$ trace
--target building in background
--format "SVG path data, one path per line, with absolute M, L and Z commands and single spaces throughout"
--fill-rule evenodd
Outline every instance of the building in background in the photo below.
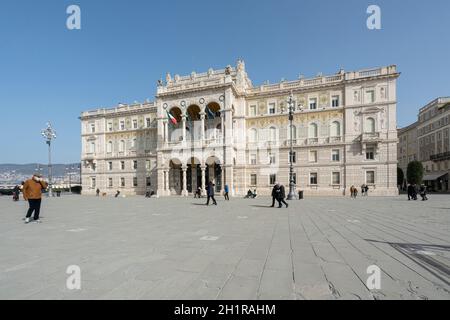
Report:
M 214 182 L 218 193 L 228 184 L 231 195 L 242 196 L 255 188 L 260 195 L 270 195 L 274 183 L 289 184 L 289 150 L 291 129 L 293 133 L 295 177 L 298 190 L 303 190 L 306 195 L 329 195 L 342 196 L 352 186 L 369 185 L 372 195 L 397 195 L 397 173 L 396 82 L 399 75 L 395 66 L 391 66 L 352 72 L 340 71 L 336 74 L 308 79 L 301 77 L 297 80 L 254 86 L 248 76 L 243 61 L 238 61 L 236 66 L 183 76 L 167 74 L 165 81 L 159 80 L 155 102 L 120 106 L 110 109 L 100 109 L 81 113 L 83 194 L 94 194 L 96 189 L 112 194 L 119 190 L 124 194 L 142 194 L 151 190 L 162 196 L 193 194 L 198 187 L 204 190 L 209 181 Z M 289 128 L 287 99 L 292 92 L 295 102 L 294 127 Z
M 412 161 L 418 160 L 418 152 L 417 129 L 417 122 L 416 122 L 404 128 L 398 130 L 398 136 L 399 142 L 397 147 L 398 149 L 398 165 L 402 170 L 405 177 L 405 181 L 403 187 L 406 188 L 406 176 L 408 164 Z
M 414 160 L 420 161 L 423 165 L 425 170 L 424 183 L 428 186 L 430 190 L 447 192 L 449 191 L 450 155 L 450 97 L 439 97 L 420 109 L 417 122 L 407 127 L 400 129 L 398 133 L 399 138 L 398 153 L 399 166 L 404 172 L 406 177 L 406 170 L 408 163 Z

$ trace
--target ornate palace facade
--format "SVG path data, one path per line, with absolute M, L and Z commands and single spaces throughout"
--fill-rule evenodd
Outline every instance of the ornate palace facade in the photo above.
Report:
M 204 189 L 207 181 L 213 181 L 218 192 L 228 185 L 232 195 L 243 196 L 250 188 L 268 196 L 275 181 L 289 185 L 289 149 L 291 131 L 294 145 L 293 163 L 295 167 L 294 176 L 298 190 L 303 190 L 306 195 L 344 195 L 351 186 L 369 185 L 372 195 L 395 195 L 399 192 L 396 185 L 397 151 L 396 105 L 396 81 L 399 74 L 394 66 L 351 72 L 340 71 L 336 74 L 306 79 L 254 86 L 248 76 L 243 61 L 238 61 L 236 67 L 229 66 L 223 70 L 209 70 L 205 73 L 183 76 L 167 74 L 165 81 L 159 81 L 155 101 L 129 105 L 120 105 L 111 109 L 100 109 L 82 113 L 82 170 L 84 194 L 94 194 L 97 188 L 111 195 L 119 190 L 124 194 L 143 194 L 147 191 L 155 191 L 158 196 L 189 195 L 198 188 Z M 288 98 L 291 92 L 294 98 L 294 126 L 290 128 L 288 118 Z

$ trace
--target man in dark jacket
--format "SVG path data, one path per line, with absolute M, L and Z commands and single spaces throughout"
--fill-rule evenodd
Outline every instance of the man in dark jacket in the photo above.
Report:
M 279 188 L 279 192 L 277 192 L 277 200 L 279 204 L 279 207 L 277 208 L 282 208 L 282 203 L 286 205 L 286 208 L 288 208 L 288 204 L 286 203 L 284 199 L 286 198 L 285 192 L 285 188 L 284 185 L 279 185 L 278 190 Z
M 279 183 L 276 183 L 273 188 L 272 191 L 271 195 L 272 197 L 272 203 L 271 207 L 274 207 L 275 206 L 275 202 L 277 197 L 276 196 L 276 192 L 278 184 Z
M 214 185 L 211 180 L 208 184 L 207 189 L 207 201 L 206 205 L 208 206 L 211 198 L 213 200 L 213 204 L 217 206 L 217 203 L 214 197 L 214 189 L 215 185 Z

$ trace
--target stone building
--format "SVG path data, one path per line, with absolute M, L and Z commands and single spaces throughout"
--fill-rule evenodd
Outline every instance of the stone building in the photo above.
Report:
M 369 184 L 372 195 L 396 195 L 397 141 L 396 116 L 396 81 L 399 75 L 395 66 L 391 66 L 352 72 L 340 71 L 333 75 L 316 77 L 308 79 L 301 77 L 297 80 L 254 86 L 249 78 L 243 61 L 238 61 L 236 66 L 183 76 L 167 74 L 165 81 L 159 80 L 155 101 L 130 105 L 120 105 L 111 109 L 101 109 L 82 113 L 82 156 L 83 194 L 93 194 L 97 188 L 110 194 L 120 190 L 124 194 L 142 194 L 152 189 L 158 196 L 189 195 L 198 188 L 204 189 L 207 181 L 213 181 L 219 193 L 227 184 L 233 196 L 243 196 L 250 189 L 268 196 L 274 183 L 278 181 L 287 186 L 289 179 L 289 148 L 291 131 L 294 148 L 292 159 L 295 167 L 294 176 L 298 190 L 303 190 L 306 195 L 327 195 L 342 196 L 353 185 Z M 290 128 L 288 122 L 288 96 L 294 96 L 294 126 Z

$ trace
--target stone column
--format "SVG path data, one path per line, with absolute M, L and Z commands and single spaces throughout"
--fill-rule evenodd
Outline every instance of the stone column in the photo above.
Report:
M 206 177 L 205 173 L 206 169 L 206 166 L 204 165 L 202 165 L 201 168 L 202 186 L 201 184 L 202 192 L 204 195 L 206 192 L 206 180 L 205 182 Z
M 223 144 L 225 140 L 224 133 L 224 115 L 222 111 L 221 116 L 221 129 L 220 136 L 221 134 L 221 139 L 220 143 Z
M 200 139 L 202 143 L 204 142 L 205 138 L 205 114 L 203 111 L 200 115 L 201 121 L 201 139 Z
M 182 189 L 182 195 L 184 196 L 188 196 L 187 183 L 187 166 L 184 166 L 183 164 L 182 171 L 183 182 Z
M 186 144 L 186 116 L 182 116 L 182 130 L 183 144 Z
M 169 170 L 165 170 L 165 189 L 166 195 L 170 195 L 169 182 L 170 177 L 169 174 L 170 171 Z
M 164 122 L 165 128 L 165 143 L 167 144 L 169 141 L 169 131 L 168 126 L 169 128 L 169 122 L 167 121 Z

